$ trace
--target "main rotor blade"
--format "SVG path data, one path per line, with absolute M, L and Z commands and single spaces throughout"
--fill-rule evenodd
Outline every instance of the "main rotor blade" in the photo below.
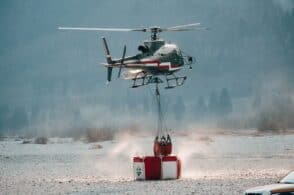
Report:
M 199 26 L 202 24 L 198 23 L 193 23 L 191 24 L 181 25 L 164 28 L 167 29 L 174 29 L 177 28 L 175 29 L 183 28 L 192 27 Z
M 158 32 L 167 31 L 184 31 L 199 30 L 203 30 L 204 28 L 200 26 L 202 24 L 198 23 L 193 23 L 191 24 L 181 25 L 170 27 L 165 28 L 161 28 L 156 26 L 155 27 L 141 28 L 129 29 L 131 28 L 101 28 L 83 27 L 58 27 L 59 30 L 68 30 L 87 31 L 109 31 L 126 32 L 134 31 L 141 32 L 153 32 L 154 28 L 158 30 Z
M 145 32 L 147 30 L 143 28 L 141 29 L 135 29 L 119 28 L 98 28 L 82 27 L 58 27 L 59 30 L 71 30 L 88 31 L 116 31 L 120 32 L 137 31 L 141 31 Z
M 183 28 L 175 29 L 177 28 L 173 29 L 164 29 L 161 31 L 190 31 L 203 30 L 207 30 L 210 28 L 204 27 L 199 27 L 195 28 Z

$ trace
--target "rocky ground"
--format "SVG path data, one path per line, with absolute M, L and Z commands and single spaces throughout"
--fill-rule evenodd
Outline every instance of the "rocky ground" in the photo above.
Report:
M 289 134 L 283 135 L 238 135 L 234 134 L 226 135 L 194 135 L 173 135 L 174 153 L 182 159 L 182 178 L 178 180 L 158 181 L 134 181 L 132 174 L 132 156 L 137 155 L 152 155 L 152 137 L 122 135 L 111 141 L 95 143 L 86 143 L 69 139 L 51 138 L 47 144 L 23 143 L 24 139 L 7 138 L 0 142 L 0 194 L 106 194 L 241 194 L 245 189 L 256 186 L 275 182 L 289 171 L 294 168 L 294 135 Z

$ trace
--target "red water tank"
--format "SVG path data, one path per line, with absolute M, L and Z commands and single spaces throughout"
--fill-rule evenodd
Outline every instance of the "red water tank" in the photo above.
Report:
M 154 142 L 154 147 L 153 148 L 154 154 L 155 156 L 159 156 L 161 154 L 161 150 L 160 143 L 157 141 Z
M 172 152 L 172 143 L 164 143 L 157 141 L 154 142 L 153 152 L 154 150 L 154 155 L 157 156 L 161 155 L 164 156 L 170 155 Z
M 167 143 L 161 146 L 162 147 L 161 154 L 164 156 L 170 155 L 172 152 L 172 143 Z

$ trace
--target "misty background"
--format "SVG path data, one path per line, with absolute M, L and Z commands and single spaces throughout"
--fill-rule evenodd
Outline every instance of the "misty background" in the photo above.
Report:
M 61 31 L 57 30 L 58 26 L 134 28 L 154 25 L 165 27 L 198 22 L 211 29 L 207 31 L 185 32 L 166 32 L 159 35 L 167 41 L 175 42 L 184 52 L 196 57 L 198 63 L 193 66 L 193 70 L 180 71 L 178 75 L 187 75 L 188 78 L 184 86 L 169 90 L 162 89 L 161 92 L 168 125 L 172 130 L 199 127 L 211 127 L 229 129 L 238 129 L 281 130 L 294 129 L 294 0 L 218 0 L 208 1 L 152 0 L 148 1 L 138 0 L 117 1 L 113 0 L 88 1 L 76 0 L 54 0 L 48 1 L 26 0 L 3 0 L 0 5 L 0 134 L 6 135 L 23 134 L 46 134 L 51 136 L 66 135 L 70 132 L 102 127 L 113 128 L 144 128 L 155 132 L 156 120 L 154 93 L 154 86 L 147 86 L 131 90 L 129 81 L 115 79 L 117 71 L 113 73 L 114 80 L 106 86 L 106 70 L 100 63 L 106 61 L 100 38 L 106 36 L 112 56 L 121 58 L 123 45 L 127 44 L 127 55 L 137 54 L 137 46 L 150 37 L 149 33 L 131 32 L 93 32 Z

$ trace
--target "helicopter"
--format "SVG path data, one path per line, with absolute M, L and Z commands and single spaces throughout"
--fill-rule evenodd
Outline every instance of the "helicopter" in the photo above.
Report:
M 162 39 L 159 38 L 159 33 L 166 31 L 183 31 L 204 30 L 208 28 L 202 27 L 200 23 L 194 23 L 190 24 L 182 25 L 163 28 L 156 26 L 151 27 L 130 29 L 126 28 L 100 28 L 78 27 L 59 27 L 58 30 L 68 30 L 91 31 L 116 31 L 129 32 L 133 31 L 140 32 L 151 32 L 151 39 L 143 42 L 143 45 L 138 46 L 139 53 L 135 55 L 126 57 L 126 45 L 124 45 L 122 57 L 118 59 L 112 59 L 108 45 L 105 37 L 102 37 L 102 41 L 107 63 L 102 63 L 107 69 L 107 80 L 109 83 L 112 79 L 112 74 L 113 68 L 119 68 L 117 78 L 120 78 L 123 67 L 124 68 L 129 70 L 123 73 L 123 78 L 129 80 L 133 80 L 132 88 L 135 88 L 153 83 L 164 83 L 160 76 L 164 76 L 167 84 L 165 88 L 168 89 L 183 85 L 188 76 L 177 76 L 175 73 L 182 69 L 184 65 L 188 65 L 191 70 L 193 66 L 190 66 L 196 62 L 196 58 L 189 55 L 185 55 L 177 45 L 172 43 L 167 43 Z

